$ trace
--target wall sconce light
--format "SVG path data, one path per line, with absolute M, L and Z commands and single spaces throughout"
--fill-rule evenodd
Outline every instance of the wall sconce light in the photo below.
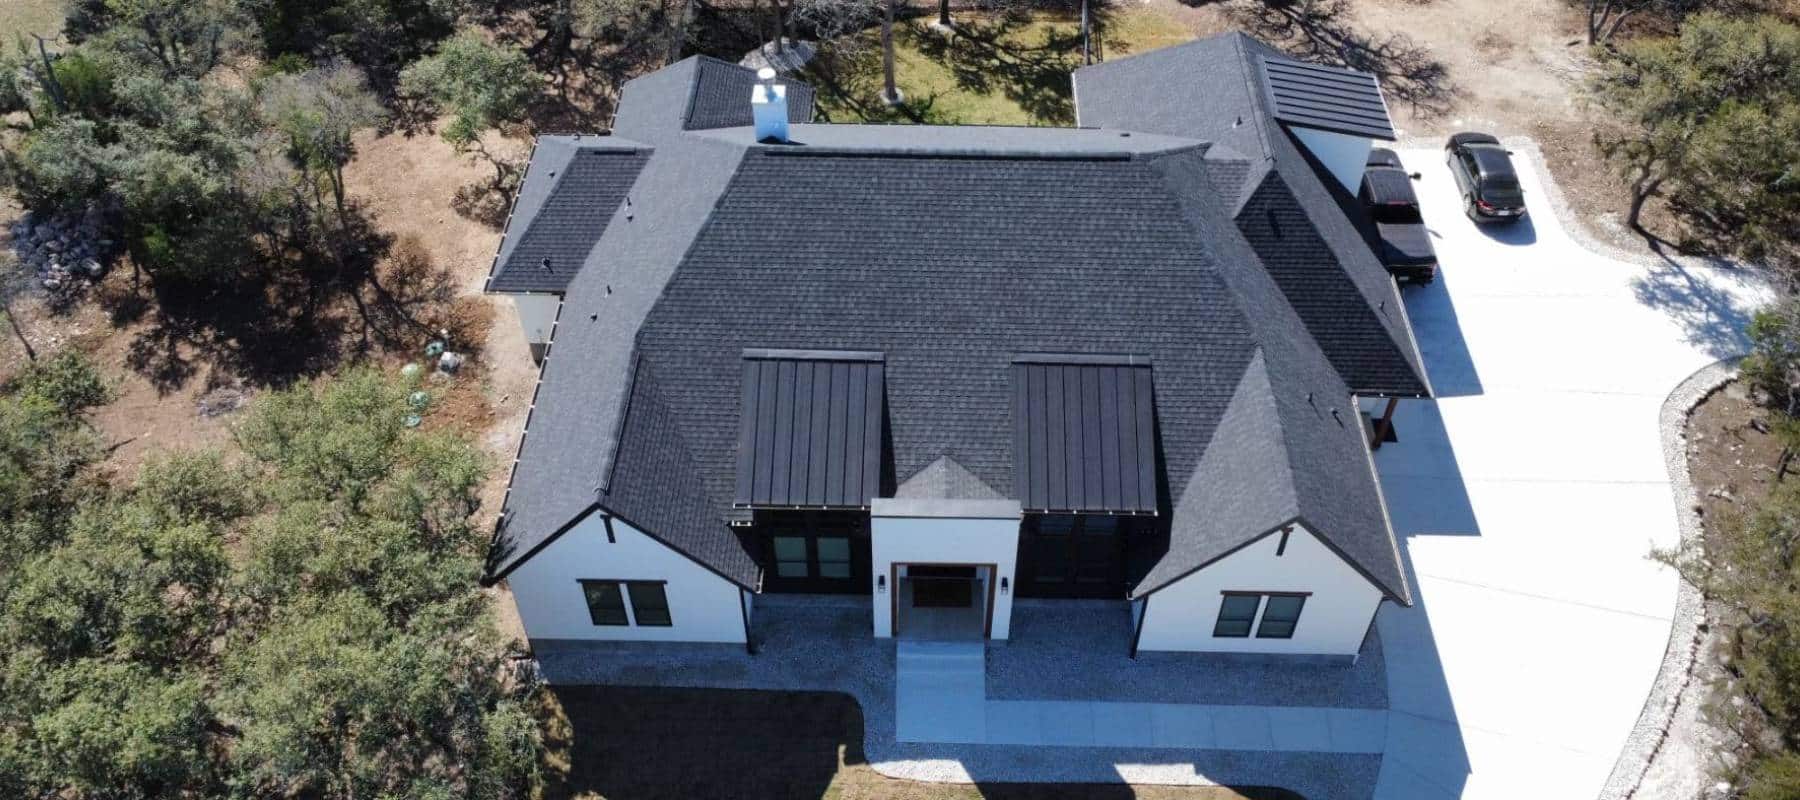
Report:
M 885 575 L 877 576 L 877 585 L 879 593 L 885 593 L 887 590 L 887 583 Z
M 1006 595 L 1009 591 L 1009 581 L 1006 576 L 1002 576 L 1000 582 L 1000 592 Z

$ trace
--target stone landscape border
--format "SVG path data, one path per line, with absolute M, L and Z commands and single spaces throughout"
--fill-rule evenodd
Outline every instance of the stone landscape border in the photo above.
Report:
M 1684 580 L 1679 583 L 1669 639 L 1662 663 L 1633 731 L 1629 735 L 1612 772 L 1599 795 L 1599 800 L 1626 800 L 1633 797 L 1669 734 L 1670 725 L 1691 683 L 1702 640 L 1701 627 L 1705 620 L 1704 599 L 1699 589 Z M 1703 534 L 1697 496 L 1688 467 L 1686 430 L 1693 410 L 1737 376 L 1739 358 L 1731 358 L 1704 367 L 1679 384 L 1665 401 L 1659 418 L 1663 450 L 1677 512 L 1680 541 L 1683 546 L 1697 542 Z

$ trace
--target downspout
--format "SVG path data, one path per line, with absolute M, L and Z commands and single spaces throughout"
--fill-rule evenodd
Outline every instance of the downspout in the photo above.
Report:
M 739 586 L 740 610 L 745 638 L 746 654 L 755 655 L 756 651 L 751 638 L 751 632 L 748 607 L 745 598 L 746 590 Z
M 1130 647 L 1129 657 L 1135 660 L 1137 656 L 1143 626 L 1148 614 L 1148 595 L 1140 600 L 1141 606 L 1136 623 Z

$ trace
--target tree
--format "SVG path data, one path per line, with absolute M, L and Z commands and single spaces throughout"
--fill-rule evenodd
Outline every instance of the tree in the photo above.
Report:
M 477 450 L 461 437 L 407 428 L 414 386 L 371 370 L 263 396 L 238 432 L 245 459 L 207 452 L 152 457 L 130 485 L 116 485 L 92 470 L 97 450 L 67 436 L 86 431 L 85 413 L 106 394 L 90 364 L 61 354 L 25 371 L 0 397 L 0 623 L 0 794 L 12 797 L 124 798 L 255 797 L 458 797 L 517 800 L 534 796 L 541 745 L 528 691 L 510 672 L 486 595 L 478 588 L 486 538 L 471 520 L 485 465 Z M 239 537 L 243 552 L 226 557 L 227 537 Z
M 1592 45 L 1602 44 L 1609 41 L 1622 28 L 1626 21 L 1640 15 L 1660 14 L 1668 18 L 1677 18 L 1696 11 L 1708 4 L 1708 0 L 1581 0 L 1586 12 L 1587 44 Z
M 881 33 L 881 39 L 883 66 L 883 81 L 882 100 L 890 105 L 898 105 L 902 99 L 896 83 L 895 57 L 893 31 L 896 0 L 884 0 Z
M 209 73 L 226 53 L 228 40 L 244 22 L 234 0 L 106 0 L 103 13 L 83 15 L 84 21 L 76 24 L 82 33 L 105 39 L 119 51 L 155 64 L 167 76 L 181 75 L 196 77 Z M 72 11 L 79 12 L 83 10 L 78 4 Z
M 304 175 L 328 187 L 340 220 L 346 212 L 346 188 L 343 171 L 355 153 L 353 134 L 359 130 L 377 125 L 386 118 L 386 112 L 369 90 L 361 72 L 353 67 L 334 66 L 272 77 L 260 89 L 260 109 L 269 125 L 286 138 L 291 156 Z
M 1687 19 L 1678 37 L 1634 40 L 1602 53 L 1602 67 L 1589 84 L 1593 98 L 1620 121 L 1616 127 L 1598 133 L 1595 140 L 1631 183 L 1632 198 L 1627 223 L 1641 232 L 1641 213 L 1651 197 L 1671 199 L 1692 225 L 1723 240 L 1724 247 L 1746 257 L 1771 260 L 1790 268 L 1795 262 L 1792 240 L 1800 225 L 1800 200 L 1796 200 L 1792 137 L 1800 127 L 1800 83 L 1792 79 L 1800 68 L 1800 27 L 1771 16 L 1740 19 L 1705 12 Z
M 482 131 L 504 123 L 519 121 L 536 92 L 537 77 L 524 53 L 516 48 L 491 42 L 476 30 L 468 29 L 445 41 L 438 51 L 407 68 L 401 78 L 403 91 L 427 102 L 449 115 L 450 119 L 441 132 L 444 139 L 460 149 L 475 145 Z
M 297 53 L 322 63 L 343 60 L 362 68 L 379 95 L 390 96 L 400 71 L 454 32 L 458 21 L 475 3 L 470 0 L 235 0 L 255 22 L 264 58 Z

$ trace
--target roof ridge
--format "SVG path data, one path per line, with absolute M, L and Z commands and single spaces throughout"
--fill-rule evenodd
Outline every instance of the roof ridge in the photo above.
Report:
M 1251 71 L 1250 55 L 1246 50 L 1244 42 L 1252 38 L 1238 30 L 1237 36 L 1233 38 L 1233 46 L 1239 57 L 1237 60 L 1241 79 L 1257 113 L 1250 114 L 1251 122 L 1256 128 L 1258 142 L 1262 149 L 1262 160 L 1273 161 L 1273 147 L 1269 139 L 1270 134 L 1264 122 L 1272 115 L 1265 102 L 1265 98 L 1259 81 L 1254 80 Z

